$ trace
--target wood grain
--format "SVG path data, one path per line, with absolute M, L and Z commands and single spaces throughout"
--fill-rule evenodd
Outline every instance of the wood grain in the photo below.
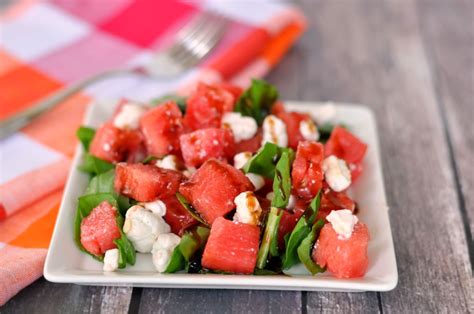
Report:
M 446 129 L 452 156 L 454 160 L 453 167 L 458 180 L 459 200 L 463 217 L 466 221 L 466 231 L 470 253 L 471 267 L 474 261 L 474 249 L 472 237 L 474 233 L 474 196 L 472 192 L 474 188 L 474 128 L 472 124 L 474 119 L 474 1 L 457 1 L 455 5 L 451 5 L 447 2 L 440 1 L 434 2 L 418 1 L 418 11 L 420 15 L 420 26 L 423 36 L 429 61 L 432 69 L 432 80 L 437 92 L 438 103 L 444 117 L 443 121 Z
M 84 286 L 68 284 L 56 284 L 48 282 L 42 278 L 24 289 L 17 295 L 10 300 L 5 306 L 0 309 L 0 313 L 46 313 L 51 314 L 56 313 L 60 314 L 65 313 L 127 313 L 133 288 L 119 287 L 102 287 Z
M 357 102 L 369 105 L 376 113 L 380 134 L 384 172 L 400 277 L 398 288 L 391 292 L 380 294 L 382 311 L 409 312 L 428 312 L 445 311 L 464 313 L 469 311 L 472 298 L 472 282 L 465 235 L 462 228 L 462 223 L 456 191 L 455 179 L 451 170 L 448 148 L 425 49 L 419 27 L 417 9 L 413 1 L 370 1 L 346 2 L 342 1 L 324 2 L 306 1 L 305 11 L 310 21 L 310 28 L 301 42 L 303 54 L 302 81 L 304 85 L 301 98 L 308 100 L 329 100 Z M 338 309 L 343 311 L 365 309 L 374 310 L 373 302 L 364 304 L 369 296 L 354 304 L 348 301 Z M 319 302 L 321 294 L 308 293 L 308 305 Z

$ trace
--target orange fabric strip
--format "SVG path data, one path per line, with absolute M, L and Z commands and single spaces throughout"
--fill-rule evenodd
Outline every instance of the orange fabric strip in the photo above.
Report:
M 282 58 L 287 51 L 292 45 L 301 35 L 304 30 L 304 26 L 299 23 L 295 22 L 288 25 L 276 36 L 267 45 L 262 53 L 262 57 L 268 62 L 270 66 L 276 65 Z

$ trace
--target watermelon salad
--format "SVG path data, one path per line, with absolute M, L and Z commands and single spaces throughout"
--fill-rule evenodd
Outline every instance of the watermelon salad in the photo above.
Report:
M 218 273 L 263 275 L 270 274 L 284 274 L 292 267 L 300 263 L 313 275 L 327 271 L 337 278 L 352 278 L 364 276 L 369 264 L 367 250 L 370 237 L 368 228 L 357 216 L 357 204 L 346 192 L 361 176 L 367 146 L 346 127 L 334 122 L 335 108 L 331 105 L 319 107 L 311 114 L 287 111 L 278 97 L 277 89 L 265 81 L 255 79 L 247 90 L 227 84 L 208 85 L 201 83 L 190 97 L 168 96 L 144 104 L 126 100 L 120 100 L 112 118 L 96 129 L 83 126 L 76 131 L 85 151 L 80 170 L 91 175 L 88 187 L 78 201 L 74 230 L 75 241 L 80 249 L 103 263 L 103 271 L 114 271 L 135 263 L 137 253 L 148 254 L 158 272 Z

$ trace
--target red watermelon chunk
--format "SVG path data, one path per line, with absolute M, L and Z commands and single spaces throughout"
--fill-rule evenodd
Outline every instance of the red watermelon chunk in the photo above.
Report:
M 306 200 L 313 199 L 322 186 L 323 172 L 321 168 L 321 164 L 324 156 L 324 149 L 323 145 L 314 141 L 303 141 L 298 144 L 295 160 L 293 161 L 292 178 L 293 188 L 298 196 Z
M 295 112 L 286 112 L 282 111 L 284 112 L 279 112 L 277 116 L 285 123 L 287 131 L 288 139 L 288 146 L 294 149 L 296 149 L 300 141 L 304 141 L 305 139 L 300 132 L 300 122 L 312 118 L 307 114 Z
M 325 219 L 330 212 L 334 210 L 346 209 L 351 210 L 353 213 L 355 209 L 355 202 L 344 192 L 336 192 L 327 187 L 325 187 L 322 194 L 321 199 L 320 208 L 318 214 L 317 219 Z
M 352 278 L 361 277 L 366 273 L 369 262 L 367 252 L 368 242 L 370 238 L 369 231 L 365 224 L 358 222 L 354 227 L 353 233 L 349 239 L 340 239 L 338 235 L 329 222 L 322 229 L 313 251 L 312 256 L 313 260 L 322 267 L 326 267 L 338 278 Z
M 197 90 L 187 101 L 186 113 L 184 119 L 186 125 L 193 130 L 204 128 L 220 127 L 222 115 L 226 112 L 232 111 L 234 106 L 235 100 L 233 95 L 225 89 L 221 87 L 208 85 L 200 83 Z
M 128 158 L 134 159 L 139 153 L 143 151 L 143 139 L 141 133 L 136 130 L 122 130 L 113 126 L 112 122 L 107 122 L 98 129 L 90 145 L 90 152 L 92 155 L 104 160 L 111 162 L 117 162 L 126 160 Z
M 80 227 L 81 232 L 80 235 L 80 240 L 83 247 L 90 253 L 97 256 L 104 254 L 107 250 L 115 248 L 114 240 L 121 237 L 120 232 L 116 222 L 116 218 L 118 214 L 117 209 L 111 205 L 106 201 L 104 201 L 93 209 L 89 215 L 82 220 Z
M 160 105 L 146 112 L 141 119 L 140 126 L 145 138 L 146 147 L 147 147 L 149 155 L 157 156 L 157 157 L 169 154 L 176 154 L 180 152 L 179 137 L 184 131 L 183 121 L 181 112 L 176 103 L 172 101 Z
M 235 144 L 231 130 L 218 128 L 209 128 L 197 130 L 191 133 L 181 135 L 180 139 L 182 155 L 187 167 L 197 167 L 204 163 L 207 159 L 214 158 L 226 160 L 230 158 L 234 155 L 235 149 Z
M 220 217 L 225 215 L 235 208 L 234 199 L 240 193 L 246 191 L 253 191 L 254 187 L 247 177 L 240 171 L 225 163 L 214 159 L 210 159 L 203 164 L 191 177 L 187 182 L 181 184 L 179 191 L 192 205 L 208 223 L 212 224 L 216 218 Z
M 235 153 L 246 152 L 256 153 L 258 150 L 261 146 L 262 141 L 262 137 L 263 137 L 261 128 L 260 127 L 257 133 L 254 137 L 247 140 L 243 140 L 235 144 L 236 146 Z
M 184 177 L 180 172 L 159 168 L 153 165 L 119 163 L 116 167 L 114 187 L 117 192 L 141 202 L 147 202 L 175 195 L 178 189 L 180 184 Z
M 248 274 L 253 273 L 256 263 L 259 245 L 260 230 L 257 226 L 229 221 L 222 217 L 218 217 L 215 221 L 211 228 L 210 235 L 206 244 L 202 259 L 202 266 L 209 269 L 235 273 Z
M 169 224 L 173 233 L 180 235 L 187 229 L 194 225 L 198 223 L 193 217 L 183 206 L 174 195 L 169 197 L 161 200 L 166 204 L 166 213 L 164 217 L 165 221 Z

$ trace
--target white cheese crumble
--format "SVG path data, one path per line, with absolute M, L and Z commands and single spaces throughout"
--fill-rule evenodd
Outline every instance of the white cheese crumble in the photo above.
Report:
M 153 245 L 159 234 L 170 232 L 170 226 L 159 216 L 154 214 L 150 211 L 138 205 L 134 205 L 128 210 L 126 214 L 123 230 L 127 237 L 132 243 L 136 250 L 141 253 L 147 253 L 151 251 Z
M 176 156 L 174 155 L 166 155 L 165 157 L 161 159 L 156 161 L 156 166 L 160 168 L 172 170 L 178 170 L 178 160 Z
M 286 130 L 286 126 L 282 120 L 273 115 L 269 115 L 264 119 L 263 124 L 263 133 L 262 146 L 267 142 L 273 143 L 281 147 L 286 147 L 288 144 L 288 138 Z
M 234 167 L 237 169 L 242 169 L 245 165 L 252 157 L 252 153 L 250 152 L 242 152 L 235 155 L 233 161 L 234 159 Z
M 194 167 L 187 167 L 187 169 L 182 171 L 183 175 L 187 177 L 187 178 L 191 177 L 193 173 L 195 173 L 197 169 Z
M 137 129 L 139 126 L 140 120 L 143 115 L 146 111 L 146 108 L 139 104 L 130 102 L 121 107 L 120 111 L 116 115 L 113 121 L 113 125 L 118 128 L 123 129 Z
M 320 135 L 316 126 L 314 122 L 310 119 L 305 119 L 300 122 L 299 127 L 299 131 L 305 140 L 312 141 L 316 141 L 318 140 Z
M 256 191 L 260 189 L 265 185 L 265 181 L 263 177 L 260 175 L 252 173 L 247 173 L 246 176 L 251 182 L 255 188 Z
M 110 249 L 105 252 L 104 260 L 103 271 L 110 272 L 112 272 L 118 269 L 119 257 L 119 251 L 116 247 L 115 249 Z
M 336 108 L 334 104 L 330 102 L 327 103 L 323 105 L 313 107 L 311 114 L 312 118 L 315 120 L 318 125 L 324 125 L 322 124 L 333 122 L 336 116 Z
M 266 199 L 267 199 L 271 201 L 273 200 L 274 196 L 274 192 L 269 192 L 268 194 L 267 192 Z
M 336 192 L 340 192 L 346 189 L 350 186 L 351 182 L 351 174 L 346 162 L 342 159 L 340 159 L 333 155 L 331 155 L 325 159 L 322 163 L 322 169 L 324 173 L 326 181 L 332 190 Z
M 238 195 L 234 200 L 236 207 L 236 212 L 233 218 L 234 221 L 242 223 L 254 225 L 258 225 L 260 216 L 262 212 L 262 210 L 258 201 L 253 192 L 247 191 L 248 192 L 243 192 Z
M 168 266 L 172 256 L 173 251 L 180 242 L 181 238 L 175 234 L 171 233 L 164 233 L 159 235 L 158 236 L 156 241 L 153 245 L 152 251 L 152 260 L 155 267 L 157 271 L 161 273 L 165 271 Z
M 343 209 L 341 210 L 333 210 L 326 218 L 331 224 L 333 228 L 336 232 L 338 234 L 338 238 L 348 240 L 351 236 L 355 225 L 358 221 L 358 218 L 354 215 L 353 215 L 351 211 L 347 209 Z
M 161 217 L 165 216 L 166 214 L 166 209 L 167 209 L 166 205 L 163 201 L 159 200 L 155 200 L 155 201 L 143 203 L 140 203 L 140 205 L 144 207 L 144 208 Z
M 290 195 L 288 203 L 286 207 L 288 209 L 294 209 L 296 205 L 296 197 L 292 195 Z
M 236 142 L 241 142 L 241 141 L 250 139 L 256 135 L 258 128 L 256 121 L 252 117 L 244 116 L 240 113 L 236 112 L 228 112 L 223 115 L 221 125 L 230 128 L 233 134 L 234 138 Z

